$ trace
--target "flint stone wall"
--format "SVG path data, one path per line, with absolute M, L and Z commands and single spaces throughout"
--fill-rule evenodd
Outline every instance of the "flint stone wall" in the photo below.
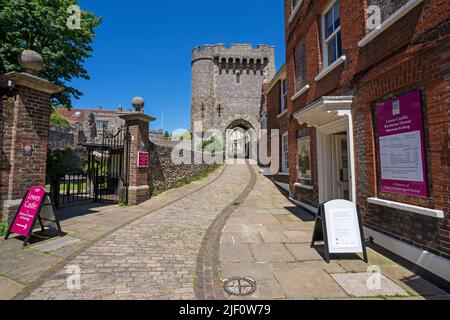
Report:
M 176 182 L 186 178 L 192 178 L 198 176 L 207 171 L 215 167 L 215 165 L 203 164 L 191 164 L 184 164 L 178 165 L 174 164 L 171 158 L 172 151 L 178 142 L 165 141 L 163 142 L 151 142 L 149 150 L 150 158 L 150 179 L 149 184 L 152 191 L 164 191 L 170 189 Z M 191 152 L 192 160 L 194 156 L 194 152 Z

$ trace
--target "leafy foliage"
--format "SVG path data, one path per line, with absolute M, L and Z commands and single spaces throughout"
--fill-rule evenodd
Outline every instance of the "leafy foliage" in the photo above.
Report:
M 71 125 L 69 121 L 58 113 L 57 110 L 59 109 L 55 106 L 53 106 L 52 109 L 52 113 L 50 117 L 50 126 L 67 127 L 71 127 Z
M 0 222 L 0 237 L 4 237 L 6 235 L 8 228 L 8 226 L 6 222 Z
M 78 159 L 80 158 L 76 154 L 76 150 L 69 148 L 64 149 L 66 150 L 58 150 L 48 151 L 47 160 L 47 177 L 53 177 L 60 174 L 73 173 L 71 174 L 81 173 L 83 172 L 82 165 Z
M 199 151 L 213 153 L 218 152 L 222 152 L 224 149 L 222 142 L 214 137 L 209 137 L 211 138 L 203 139 L 202 142 L 200 146 L 201 150 Z
M 65 84 L 76 78 L 90 79 L 84 65 L 85 60 L 91 57 L 92 49 L 91 45 L 95 36 L 94 31 L 100 24 L 102 19 L 87 11 L 81 11 L 81 29 L 70 30 L 67 26 L 67 22 L 72 13 L 66 11 L 72 5 L 77 5 L 78 0 L 0 0 L 0 73 L 22 70 L 17 61 L 18 54 L 25 49 L 31 49 L 41 54 L 45 62 L 45 69 L 37 75 L 57 85 L 65 86 L 64 91 L 54 96 L 55 103 L 71 108 L 71 98 L 79 98 L 83 93 Z

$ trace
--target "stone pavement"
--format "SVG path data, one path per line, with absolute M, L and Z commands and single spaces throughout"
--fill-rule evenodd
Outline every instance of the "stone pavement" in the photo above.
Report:
M 28 299 L 192 299 L 196 297 L 193 286 L 198 253 L 201 248 L 206 231 L 219 214 L 243 192 L 250 178 L 250 171 L 246 165 L 225 167 L 223 174 L 205 188 L 198 190 L 175 202 L 144 216 L 130 224 L 105 237 L 67 263 L 68 267 L 75 266 L 81 269 L 81 290 L 71 290 L 67 289 L 67 268 L 62 268 L 29 295 Z M 147 202 L 135 208 L 138 210 L 149 210 L 155 205 Z
M 167 191 L 153 198 L 141 206 L 126 208 L 115 206 L 107 206 L 91 203 L 66 209 L 58 210 L 62 228 L 67 235 L 61 238 L 53 237 L 49 239 L 47 235 L 37 233 L 40 237 L 32 236 L 33 245 L 23 249 L 21 239 L 11 239 L 7 241 L 0 240 L 0 300 L 11 299 L 15 297 L 22 298 L 28 294 L 30 290 L 60 269 L 71 259 L 84 251 L 90 246 L 119 228 L 143 216 L 159 209 L 193 193 L 197 190 L 206 186 L 215 181 L 222 173 L 224 168 L 222 167 L 204 179 L 179 188 Z
M 356 256 L 345 256 L 328 264 L 323 260 L 321 248 L 311 249 L 310 245 L 314 223 L 314 218 L 303 210 L 293 205 L 268 178 L 258 174 L 256 185 L 246 200 L 238 206 L 227 222 L 222 235 L 220 249 L 220 262 L 222 277 L 228 279 L 235 277 L 248 277 L 257 283 L 257 291 L 248 299 L 353 299 L 357 298 L 402 299 L 449 299 L 447 293 L 371 249 L 368 249 L 369 265 Z M 236 298 L 226 294 L 227 298 L 232 299 Z
M 0 241 L 0 299 L 160 299 L 235 299 L 222 291 L 222 281 L 235 276 L 249 277 L 257 283 L 257 291 L 248 299 L 354 299 L 358 298 L 427 299 L 448 298 L 447 293 L 369 248 L 369 265 L 355 257 L 346 257 L 328 264 L 323 261 L 320 248 L 316 250 L 309 247 L 314 221 L 311 216 L 288 201 L 270 180 L 260 174 L 258 167 L 227 165 L 205 179 L 177 189 L 166 192 L 138 206 L 129 208 L 113 207 L 89 209 L 86 214 L 66 219 L 62 222 L 63 230 L 68 232 L 68 236 L 37 243 L 23 250 L 19 240 Z M 80 290 L 68 290 L 69 271 L 81 270 Z M 375 285 L 378 279 L 381 285 L 375 290 L 367 288 L 368 279 Z M 381 274 L 367 272 L 381 269 Z

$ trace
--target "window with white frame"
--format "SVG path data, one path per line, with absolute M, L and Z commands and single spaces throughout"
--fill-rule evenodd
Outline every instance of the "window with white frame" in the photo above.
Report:
M 311 185 L 312 180 L 311 171 L 311 142 L 310 137 L 307 131 L 304 131 L 303 134 L 299 134 L 299 137 L 297 141 L 297 154 L 298 176 L 298 182 L 304 185 Z
M 334 63 L 336 60 L 342 56 L 342 46 L 341 33 L 340 16 L 340 12 L 339 1 L 335 1 L 329 8 L 322 16 L 322 51 L 324 60 L 323 62 L 325 67 L 327 67 Z
M 305 42 L 304 38 L 302 38 L 295 47 L 294 52 L 295 73 L 296 79 L 296 90 L 297 92 L 301 90 L 307 83 L 307 81 L 306 76 L 307 78 L 306 69 L 307 68 L 306 61 L 306 51 Z
M 292 0 L 292 10 L 295 10 L 297 6 L 300 1 L 301 0 Z
M 286 134 L 282 136 L 282 172 L 284 173 L 288 173 L 289 171 L 289 150 L 288 135 L 286 132 Z
M 284 112 L 287 108 L 288 100 L 288 96 L 287 83 L 285 79 L 283 80 L 281 80 L 281 87 L 280 106 L 280 112 Z
M 96 122 L 96 126 L 97 130 L 107 130 L 109 127 L 109 122 L 107 121 L 101 120 L 97 120 Z

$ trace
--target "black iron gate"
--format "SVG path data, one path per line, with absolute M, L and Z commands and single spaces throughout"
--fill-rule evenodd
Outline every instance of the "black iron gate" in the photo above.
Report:
M 115 135 L 103 134 L 101 148 L 92 148 L 88 155 L 88 161 L 89 165 L 88 170 L 92 174 L 94 182 L 94 192 L 95 196 L 94 201 L 99 202 L 128 203 L 129 172 L 130 136 L 128 130 L 124 127 Z
M 60 175 L 51 180 L 51 187 L 56 207 L 88 201 L 107 203 L 128 203 L 130 145 L 131 137 L 126 127 L 123 127 L 114 135 L 105 132 L 92 143 L 86 143 L 81 145 L 86 149 L 87 158 L 84 173 L 78 174 L 66 174 Z

